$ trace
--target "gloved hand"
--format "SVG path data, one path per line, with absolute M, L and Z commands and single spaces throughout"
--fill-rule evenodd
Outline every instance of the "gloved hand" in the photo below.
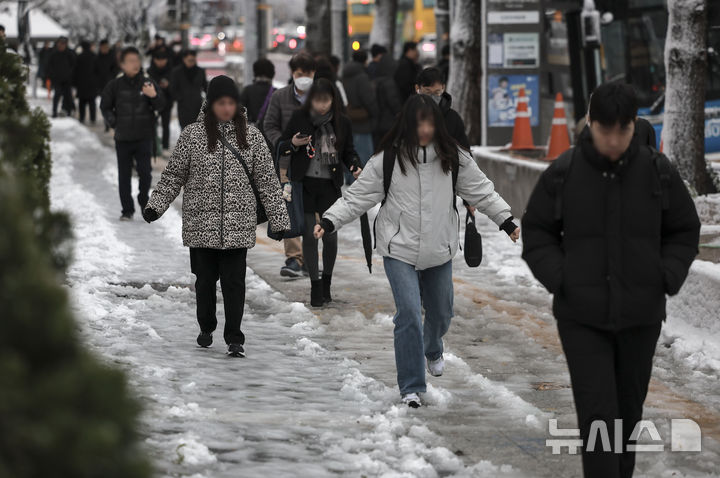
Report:
M 269 230 L 268 233 L 268 238 L 272 239 L 276 241 L 280 241 L 284 239 L 284 236 L 286 231 L 285 230 L 278 232 L 274 232 Z
M 148 207 L 146 207 L 142 212 L 142 216 L 144 220 L 148 223 L 150 223 L 158 219 L 159 217 L 158 213 L 154 210 Z

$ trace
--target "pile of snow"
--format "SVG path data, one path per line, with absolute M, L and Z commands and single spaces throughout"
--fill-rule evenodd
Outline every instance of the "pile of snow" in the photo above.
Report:
M 720 224 L 720 193 L 716 194 L 713 194 L 701 196 L 697 196 L 695 199 L 696 208 L 702 224 L 707 225 L 716 225 Z

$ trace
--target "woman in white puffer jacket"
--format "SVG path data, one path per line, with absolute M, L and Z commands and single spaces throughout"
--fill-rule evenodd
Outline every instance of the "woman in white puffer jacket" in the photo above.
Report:
M 439 107 L 426 95 L 415 95 L 407 101 L 399 118 L 381 144 L 380 152 L 371 158 L 359 178 L 325 214 L 315 229 L 316 238 L 336 230 L 355 219 L 378 203 L 385 200 L 376 217 L 376 248 L 383 257 L 385 270 L 392 289 L 397 310 L 394 320 L 395 354 L 400 392 L 404 402 L 415 409 L 421 404 L 418 394 L 426 392 L 425 361 L 432 376 L 441 376 L 444 367 L 442 338 L 448 330 L 453 311 L 452 259 L 457 252 L 459 241 L 458 215 L 455 209 L 455 195 L 459 196 L 492 220 L 516 242 L 519 237 L 519 228 L 514 224 L 510 206 L 495 192 L 493 183 L 482 173 L 468 151 L 458 146 L 448 133 Z M 391 181 L 386 195 L 384 176 L 386 171 L 392 171 Z M 385 165 L 386 151 L 392 151 L 388 156 L 392 169 Z M 457 180 L 453 191 L 453 170 L 457 170 Z M 425 324 L 421 318 L 423 307 L 425 311 Z

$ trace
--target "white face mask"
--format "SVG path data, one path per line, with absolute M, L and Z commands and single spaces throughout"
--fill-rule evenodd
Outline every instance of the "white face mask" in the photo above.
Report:
M 438 106 L 442 99 L 442 93 L 439 95 L 429 94 L 430 98 L 437 104 L 438 104 Z M 417 95 L 418 94 L 423 94 L 418 90 L 416 90 Z
M 294 79 L 294 83 L 297 89 L 302 92 L 307 92 L 310 88 L 312 86 L 313 80 L 312 78 L 308 77 L 300 77 Z

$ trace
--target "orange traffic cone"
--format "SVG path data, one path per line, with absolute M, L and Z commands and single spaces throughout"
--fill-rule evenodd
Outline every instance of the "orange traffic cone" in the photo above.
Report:
M 546 160 L 554 160 L 561 154 L 570 148 L 569 135 L 562 94 L 558 92 L 556 95 L 555 104 L 550 137 L 547 151 Z
M 508 150 L 531 150 L 535 148 L 533 140 L 530 119 L 530 114 L 528 110 L 528 99 L 525 95 L 525 90 L 521 87 L 517 101 L 517 107 L 511 146 Z

